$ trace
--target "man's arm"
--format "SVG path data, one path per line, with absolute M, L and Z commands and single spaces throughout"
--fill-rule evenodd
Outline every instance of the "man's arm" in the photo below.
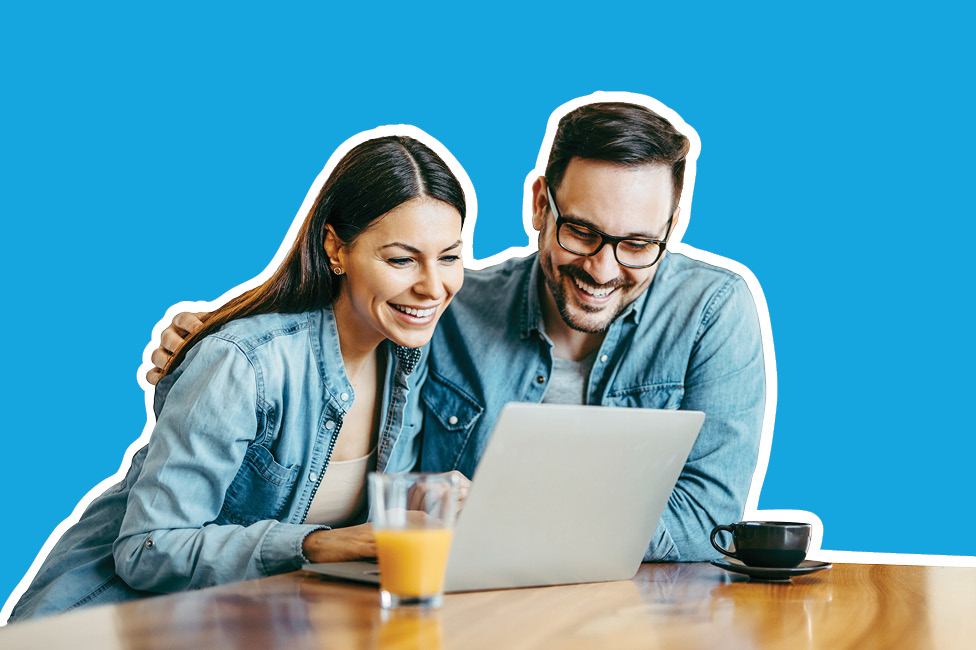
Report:
M 160 346 L 151 355 L 151 360 L 155 366 L 147 372 L 146 379 L 152 385 L 156 385 L 163 375 L 163 370 L 174 354 L 178 351 L 185 339 L 203 325 L 203 319 L 209 312 L 190 313 L 186 311 L 176 315 L 171 323 L 161 334 Z
M 734 522 L 741 519 L 756 465 L 765 407 L 765 368 L 761 333 L 754 299 L 745 282 L 736 276 L 710 299 L 698 332 L 686 374 L 681 409 L 696 410 L 706 413 L 705 422 L 674 489 L 644 561 L 698 561 L 710 559 L 716 555 L 708 539 L 714 525 Z

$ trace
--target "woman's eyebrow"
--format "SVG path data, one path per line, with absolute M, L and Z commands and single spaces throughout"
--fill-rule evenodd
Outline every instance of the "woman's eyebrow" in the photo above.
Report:
M 422 254 L 422 252 L 417 248 L 401 242 L 394 242 L 383 246 L 378 250 L 382 250 L 393 247 L 398 247 L 414 254 Z M 440 251 L 442 253 L 449 251 L 456 248 L 462 244 L 462 240 L 457 240 L 457 241 Z
M 416 254 L 420 254 L 420 251 L 414 247 L 400 242 L 395 242 L 383 246 L 378 250 L 383 250 L 388 248 L 395 247 L 403 248 L 409 252 Z

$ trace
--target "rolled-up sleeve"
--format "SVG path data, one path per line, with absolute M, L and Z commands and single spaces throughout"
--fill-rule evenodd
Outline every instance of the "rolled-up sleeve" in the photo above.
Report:
M 709 540 L 711 530 L 716 525 L 741 519 L 757 462 L 765 406 L 766 386 L 762 338 L 755 302 L 744 280 L 736 275 L 711 297 L 703 315 L 687 370 L 681 409 L 703 411 L 707 417 L 678 480 L 644 561 L 702 561 L 716 556 Z
M 245 453 L 264 422 L 258 395 L 260 377 L 243 351 L 234 342 L 210 336 L 196 345 L 184 362 L 184 370 L 170 390 L 151 437 L 144 466 L 129 495 L 120 534 L 113 547 L 117 574 L 134 589 L 161 592 L 186 590 L 280 573 L 300 568 L 303 561 L 301 544 L 307 535 L 324 527 L 282 523 L 270 519 L 247 526 L 214 524 L 221 510 L 227 490 L 241 467 Z

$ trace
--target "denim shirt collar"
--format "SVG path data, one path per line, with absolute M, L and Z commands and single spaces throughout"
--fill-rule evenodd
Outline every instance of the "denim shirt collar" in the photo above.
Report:
M 540 299 L 539 285 L 542 280 L 540 264 L 538 260 L 538 253 L 535 257 L 530 273 L 526 274 L 525 279 L 520 289 L 520 335 L 523 340 L 529 338 L 534 332 L 544 336 L 545 332 Z
M 355 395 L 345 371 L 335 315 L 331 305 L 323 308 L 318 314 L 318 319 L 313 317 L 312 322 L 313 332 L 312 341 L 315 352 L 316 361 L 322 383 L 332 395 L 334 399 L 344 393 Z
M 540 285 L 544 281 L 537 252 L 536 258 L 521 288 L 520 333 L 522 339 L 528 339 L 534 332 L 546 337 L 542 308 L 541 304 Z M 614 324 L 629 319 L 635 324 L 639 324 L 644 306 L 655 283 L 666 280 L 670 265 L 668 261 L 669 257 L 666 252 L 659 264 L 657 271 L 651 285 L 644 291 L 614 320 Z
M 317 320 L 313 318 L 312 325 L 314 333 L 312 339 L 318 368 L 323 384 L 334 398 L 344 393 L 354 396 L 355 393 L 345 371 L 335 316 L 332 306 L 328 305 L 320 311 Z M 380 345 L 383 350 L 392 352 L 398 362 L 394 376 L 400 380 L 413 372 L 421 358 L 421 348 L 407 348 L 388 341 Z
M 628 310 L 625 311 L 622 317 L 630 316 L 635 324 L 640 324 L 642 316 L 645 311 L 644 306 L 648 299 L 648 297 L 654 289 L 655 285 L 661 286 L 667 284 L 670 280 L 671 270 L 670 256 L 666 250 L 658 264 L 657 270 L 650 285 L 637 299 L 632 302 Z

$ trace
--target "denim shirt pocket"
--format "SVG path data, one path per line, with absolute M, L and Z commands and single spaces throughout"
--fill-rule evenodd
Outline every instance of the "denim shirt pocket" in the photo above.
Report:
M 680 408 L 684 394 L 684 385 L 679 383 L 659 383 L 609 391 L 603 405 L 610 406 L 637 408 L 664 409 L 675 410 Z
M 454 384 L 431 372 L 428 377 L 422 392 L 422 399 L 425 405 L 425 414 L 423 428 L 426 461 L 436 457 L 436 464 L 440 466 L 440 471 L 456 466 L 475 424 L 483 412 L 485 408 Z
M 246 526 L 263 520 L 278 519 L 293 490 L 301 471 L 301 465 L 296 464 L 286 467 L 277 462 L 270 451 L 262 445 L 256 443 L 247 450 L 242 465 L 227 491 L 222 509 L 217 519 L 217 523 L 230 523 Z

